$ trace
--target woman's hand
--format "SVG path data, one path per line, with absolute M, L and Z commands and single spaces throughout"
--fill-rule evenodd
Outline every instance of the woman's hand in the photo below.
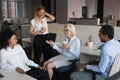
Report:
M 43 69 L 46 70 L 48 69 L 46 69 L 47 67 L 47 63 L 48 65 L 49 61 L 45 61 L 43 65 Z
M 40 31 L 40 33 L 42 33 L 43 34 L 46 30 L 45 26 L 44 28 L 43 26 Z
M 55 17 L 52 15 L 46 12 L 45 11 L 45 16 L 47 16 L 47 22 L 50 22 L 55 20 Z
M 43 34 L 46 30 L 46 28 L 44 27 L 42 27 L 41 30 L 36 31 L 35 33 L 36 35 L 39 34 Z
M 43 68 L 44 67 L 38 66 L 38 69 L 42 70 Z
M 64 44 L 63 42 L 62 47 L 65 49 L 70 49 L 70 46 L 68 44 Z
M 50 41 L 46 40 L 46 43 L 51 45 L 52 47 L 54 43 L 51 39 Z
M 17 66 L 16 71 L 22 74 L 25 74 L 24 70 L 18 67 Z
M 40 34 L 41 34 L 40 31 L 41 30 L 37 31 L 36 30 L 35 35 Z

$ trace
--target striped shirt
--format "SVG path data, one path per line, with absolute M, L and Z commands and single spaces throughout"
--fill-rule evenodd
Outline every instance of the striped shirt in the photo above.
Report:
M 88 65 L 87 64 L 86 69 L 92 70 L 96 72 L 101 72 L 104 77 L 107 78 L 108 76 L 108 74 L 112 65 L 116 55 L 120 53 L 120 42 L 118 42 L 118 40 L 113 39 L 111 40 L 110 40 L 106 42 L 102 45 L 101 52 L 100 61 L 98 65 Z

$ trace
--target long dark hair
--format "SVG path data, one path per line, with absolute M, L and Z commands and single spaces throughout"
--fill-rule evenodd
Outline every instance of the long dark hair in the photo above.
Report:
M 0 49 L 5 48 L 6 49 L 9 44 L 8 40 L 15 34 L 16 35 L 14 31 L 10 30 L 5 30 L 1 32 L 0 33 Z

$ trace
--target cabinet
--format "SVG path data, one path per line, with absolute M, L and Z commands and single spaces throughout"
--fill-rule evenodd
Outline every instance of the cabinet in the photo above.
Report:
M 112 20 L 108 20 L 108 25 L 115 26 L 117 26 L 117 19 L 110 19 Z
M 69 20 L 69 18 L 81 18 L 82 16 L 82 7 L 85 6 L 85 0 L 56 0 L 56 22 L 60 23 L 64 23 L 63 24 L 68 22 Z
M 95 18 L 70 18 L 70 21 L 72 21 L 76 24 L 83 25 L 100 25 L 100 19 L 99 18 L 93 19 Z
M 110 19 L 112 20 L 108 20 L 108 25 L 116 26 L 120 27 L 120 19 Z

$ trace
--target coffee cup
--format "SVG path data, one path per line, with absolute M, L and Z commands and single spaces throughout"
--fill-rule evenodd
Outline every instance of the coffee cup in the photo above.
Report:
M 63 41 L 63 44 L 67 44 L 69 42 Z
M 93 42 L 89 42 L 88 40 L 87 45 L 87 47 L 91 48 L 92 46 L 93 48 Z

